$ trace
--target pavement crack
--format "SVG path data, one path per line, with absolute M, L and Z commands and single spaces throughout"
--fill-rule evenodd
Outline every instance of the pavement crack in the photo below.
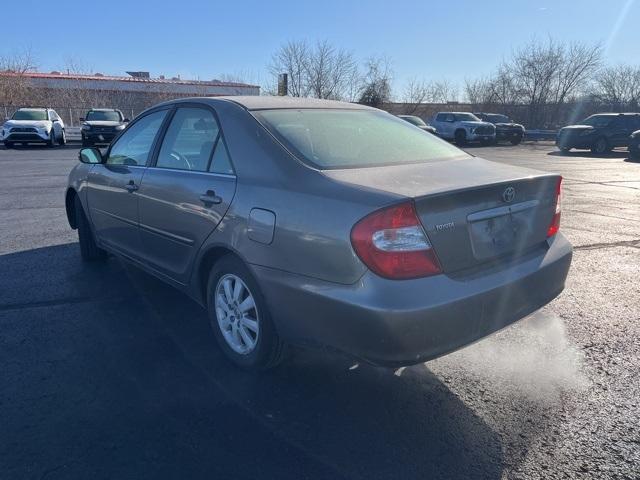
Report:
M 614 242 L 610 242 L 596 243 L 584 245 L 574 246 L 574 250 L 587 250 L 607 248 L 616 247 L 627 247 L 640 248 L 640 239 L 633 240 L 627 240 Z
M 45 301 L 41 301 L 20 303 L 4 304 L 5 305 L 0 304 L 0 312 L 7 311 L 21 310 L 33 308 L 38 308 L 56 306 L 91 302 L 97 300 L 89 297 L 67 297 L 65 298 L 57 299 Z

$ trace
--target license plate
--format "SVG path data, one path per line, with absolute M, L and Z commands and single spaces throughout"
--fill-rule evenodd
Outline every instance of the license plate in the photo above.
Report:
M 528 230 L 528 225 L 527 218 L 531 212 L 521 212 L 490 218 L 486 220 L 477 221 L 470 224 L 472 243 L 475 256 L 479 259 L 484 259 L 494 257 L 511 251 L 518 245 L 519 241 Z

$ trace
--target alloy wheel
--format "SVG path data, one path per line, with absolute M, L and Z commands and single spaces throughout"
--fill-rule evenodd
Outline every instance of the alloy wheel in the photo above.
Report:
M 242 355 L 250 354 L 256 348 L 259 337 L 259 315 L 253 294 L 241 278 L 233 274 L 225 274 L 219 279 L 215 291 L 215 309 L 218 325 L 226 342 L 233 351 Z

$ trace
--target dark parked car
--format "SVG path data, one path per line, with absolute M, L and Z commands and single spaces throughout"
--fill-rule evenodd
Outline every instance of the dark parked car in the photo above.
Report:
M 523 140 L 525 133 L 525 129 L 523 125 L 515 123 L 506 115 L 491 113 L 474 113 L 477 117 L 486 122 L 494 124 L 496 128 L 496 142 L 507 141 L 514 145 L 518 145 Z
M 573 148 L 584 149 L 589 149 L 596 154 L 604 154 L 616 147 L 629 147 L 631 133 L 640 129 L 640 113 L 605 113 L 592 115 L 577 125 L 573 125 L 562 128 L 557 135 L 556 144 L 562 152 L 567 152 Z
M 78 231 L 81 256 L 86 260 L 104 259 L 111 251 L 188 294 L 206 308 L 221 348 L 232 361 L 247 368 L 273 367 L 282 357 L 286 344 L 328 346 L 376 364 L 394 366 L 417 363 L 446 354 L 505 327 L 545 305 L 563 290 L 573 250 L 559 230 L 561 176 L 476 158 L 439 138 L 422 132 L 386 112 L 356 104 L 299 98 L 251 96 L 175 100 L 155 106 L 137 117 L 104 153 L 93 147 L 80 150 L 80 162 L 70 173 L 66 199 L 68 221 Z
M 436 130 L 433 126 L 429 125 L 423 121 L 420 117 L 412 115 L 399 115 L 397 116 L 419 128 L 432 134 L 436 134 Z
M 639 130 L 632 133 L 630 137 L 629 148 L 630 156 L 635 159 L 640 159 L 640 130 Z
M 83 122 L 81 129 L 82 145 L 86 147 L 98 144 L 108 144 L 125 128 L 126 124 L 129 120 L 125 118 L 121 111 L 116 109 L 92 109 L 87 112 L 86 117 L 79 119 Z

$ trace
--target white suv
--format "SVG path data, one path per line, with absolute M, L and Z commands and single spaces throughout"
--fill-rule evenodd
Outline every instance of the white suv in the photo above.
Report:
M 52 147 L 58 144 L 63 145 L 66 143 L 65 128 L 63 121 L 53 109 L 47 108 L 20 108 L 13 115 L 10 120 L 8 118 L 0 130 L 0 139 L 4 144 L 6 148 L 11 148 L 18 143 L 24 144 L 31 143 L 45 143 Z
M 491 123 L 482 121 L 470 112 L 438 112 L 430 123 L 435 128 L 438 135 L 443 138 L 455 141 L 459 145 L 463 145 L 471 141 L 479 141 L 486 144 L 495 143 L 496 133 L 495 126 Z

